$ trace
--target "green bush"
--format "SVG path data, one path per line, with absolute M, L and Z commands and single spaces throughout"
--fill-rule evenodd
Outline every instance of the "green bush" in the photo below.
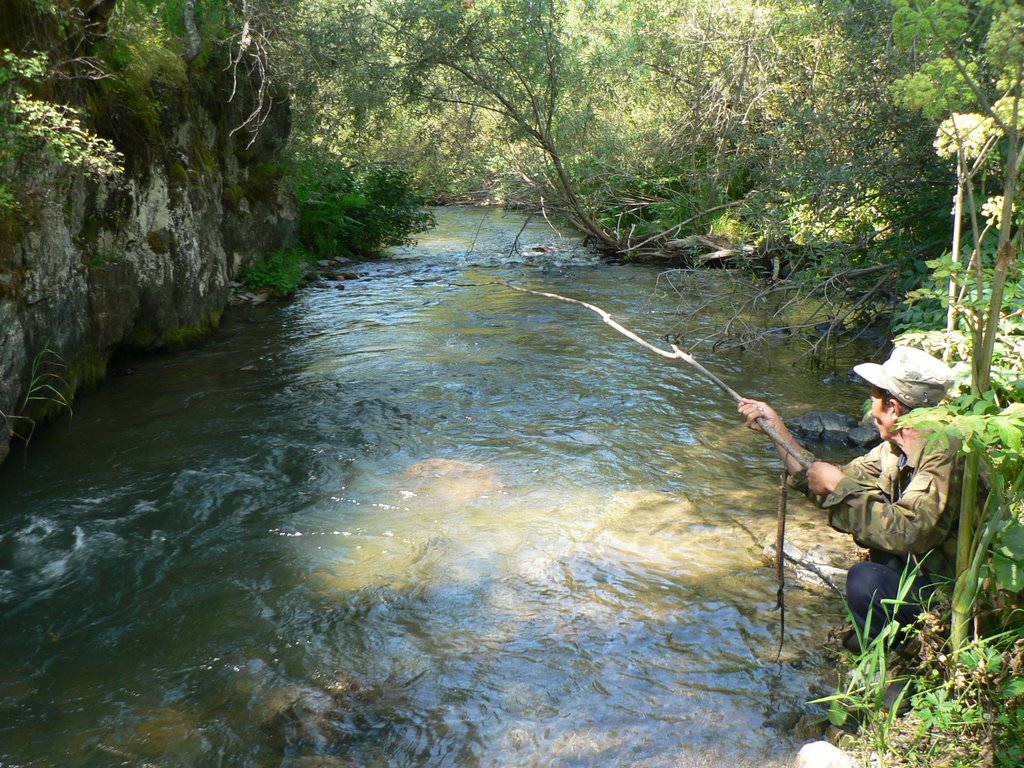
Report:
M 297 164 L 295 180 L 301 215 L 301 237 L 303 245 L 317 255 L 374 256 L 390 246 L 412 244 L 414 234 L 430 229 L 434 220 L 432 214 L 423 207 L 425 200 L 412 190 L 409 173 L 391 165 L 374 165 L 361 169 L 352 169 L 339 164 L 324 166 L 306 160 Z
M 302 281 L 304 264 L 311 260 L 311 254 L 303 248 L 295 248 L 276 251 L 256 261 L 240 274 L 240 281 L 253 290 L 270 290 L 282 295 L 291 294 Z
M 86 126 L 84 113 L 74 107 L 34 96 L 32 92 L 51 77 L 49 61 L 45 53 L 18 54 L 7 49 L 0 49 L 0 159 L 15 159 L 31 153 L 41 153 L 64 165 L 78 168 L 95 177 L 115 177 L 123 171 L 123 158 L 110 141 L 95 134 Z M 0 211 L 16 209 L 18 203 L 19 189 L 15 178 L 0 178 Z

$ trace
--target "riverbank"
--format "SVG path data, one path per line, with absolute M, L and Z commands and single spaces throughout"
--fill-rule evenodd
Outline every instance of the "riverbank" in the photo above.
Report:
M 11 51 L 47 50 L 52 63 L 65 62 L 60 76 L 13 54 L 5 62 L 6 86 L 22 98 L 48 96 L 32 103 L 37 115 L 64 115 L 68 123 L 52 134 L 108 147 L 112 165 L 104 175 L 90 172 L 92 157 L 84 150 L 58 152 L 48 143 L 44 116 L 34 139 L 15 142 L 3 163 L 0 205 L 0 462 L 14 439 L 25 439 L 72 405 L 79 390 L 93 388 L 105 379 L 107 365 L 115 351 L 182 347 L 217 327 L 227 301 L 229 282 L 254 255 L 295 242 L 299 215 L 279 158 L 290 132 L 289 99 L 273 91 L 274 109 L 262 118 L 258 134 L 242 129 L 264 84 L 256 77 L 243 77 L 209 61 L 189 66 L 155 40 L 145 52 L 118 49 L 115 62 L 130 69 L 137 55 L 149 59 L 145 77 L 133 70 L 128 75 L 103 58 L 118 41 L 103 34 L 106 21 L 18 0 L 5 10 L 0 46 Z M 85 64 L 89 55 L 111 71 L 98 78 L 75 69 Z

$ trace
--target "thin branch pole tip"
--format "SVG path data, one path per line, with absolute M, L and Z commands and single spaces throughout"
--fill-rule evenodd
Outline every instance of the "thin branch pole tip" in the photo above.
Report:
M 676 345 L 672 343 L 670 352 L 652 344 L 614 320 L 607 311 L 595 305 L 555 293 L 532 290 L 507 283 L 500 283 L 506 287 L 519 292 L 531 294 L 582 306 L 599 315 L 605 323 L 623 335 L 664 358 L 682 360 L 698 371 L 703 376 L 729 395 L 737 403 L 743 398 L 718 377 L 703 366 L 691 355 L 683 351 Z M 805 469 L 810 467 L 812 460 L 803 454 L 794 450 L 790 443 L 786 440 L 762 418 L 758 418 L 757 423 L 770 439 L 798 461 Z

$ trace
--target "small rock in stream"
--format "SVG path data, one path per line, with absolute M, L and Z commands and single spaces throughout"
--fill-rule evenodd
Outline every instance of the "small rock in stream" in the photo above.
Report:
M 852 417 L 838 413 L 822 411 L 811 411 L 788 420 L 786 424 L 798 439 L 836 443 L 845 443 L 850 432 L 859 426 L 858 421 Z
M 880 437 L 877 428 L 873 426 L 859 426 L 850 430 L 847 437 L 847 442 L 853 445 L 865 448 L 871 447 L 880 441 Z

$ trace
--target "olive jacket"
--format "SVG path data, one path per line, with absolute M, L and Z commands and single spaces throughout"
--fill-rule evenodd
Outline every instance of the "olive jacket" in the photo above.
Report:
M 844 476 L 832 493 L 819 497 L 808 492 L 805 471 L 791 479 L 791 484 L 806 493 L 811 500 L 828 512 L 830 525 L 837 530 L 851 534 L 860 546 L 921 562 L 924 570 L 937 575 L 952 576 L 954 571 L 960 488 L 960 471 L 957 441 L 948 439 L 929 441 L 923 435 L 904 452 L 892 442 L 883 442 L 868 453 L 842 467 Z

